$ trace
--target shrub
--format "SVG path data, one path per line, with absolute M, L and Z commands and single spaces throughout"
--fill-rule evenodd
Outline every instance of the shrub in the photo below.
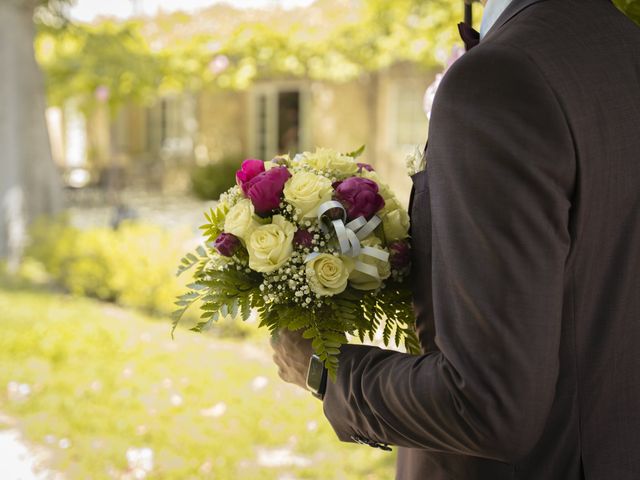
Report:
M 192 190 L 195 196 L 204 200 L 217 200 L 221 194 L 235 184 L 235 174 L 241 165 L 242 159 L 238 157 L 229 157 L 218 162 L 203 166 L 196 167 L 192 170 L 191 177 Z
M 192 250 L 196 242 L 188 230 L 170 232 L 160 227 L 126 221 L 116 230 L 105 228 L 82 230 L 71 226 L 67 218 L 63 217 L 56 220 L 44 219 L 38 221 L 31 227 L 30 240 L 18 279 L 13 279 L 12 283 L 17 286 L 17 280 L 27 282 L 29 286 L 43 284 L 60 287 L 72 294 L 108 301 L 156 315 L 167 316 L 177 308 L 174 303 L 177 297 L 187 291 L 188 274 L 177 278 L 175 274 L 181 258 L 186 251 Z M 220 337 L 247 337 L 255 332 L 254 325 L 230 318 L 222 319 L 211 332 Z M 200 313 L 195 304 L 186 314 L 186 324 L 198 322 Z M 0 264 L 0 284 L 7 279 L 3 275 Z M 167 322 L 167 336 L 170 326 Z
M 40 220 L 32 227 L 30 244 L 26 252 L 27 261 L 39 261 L 53 280 L 71 293 L 115 302 L 124 306 L 137 308 L 155 314 L 169 314 L 174 308 L 173 301 L 184 289 L 184 283 L 175 277 L 176 267 L 183 252 L 189 248 L 190 235 L 186 232 L 169 232 L 157 226 L 126 222 L 117 230 L 102 228 L 83 230 L 75 228 L 64 219 L 59 221 Z

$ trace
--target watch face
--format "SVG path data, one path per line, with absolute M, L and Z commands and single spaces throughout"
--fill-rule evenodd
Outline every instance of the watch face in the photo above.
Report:
M 311 359 L 309 364 L 309 368 L 307 376 L 307 386 L 311 391 L 315 392 L 319 391 L 322 383 L 324 372 L 324 366 L 322 362 L 318 357 L 314 355 Z

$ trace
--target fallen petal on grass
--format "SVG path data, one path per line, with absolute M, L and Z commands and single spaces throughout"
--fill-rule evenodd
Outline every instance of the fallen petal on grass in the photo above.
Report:
M 257 462 L 260 466 L 265 467 L 275 468 L 291 466 L 300 467 L 309 467 L 313 462 L 308 458 L 296 455 L 288 448 L 272 449 L 259 449 L 257 451 Z
M 205 417 L 216 418 L 220 417 L 225 414 L 227 410 L 227 406 L 224 402 L 220 402 L 210 408 L 201 410 L 201 415 Z
M 262 376 L 258 376 L 252 380 L 251 385 L 252 390 L 257 391 L 263 390 L 268 385 L 269 381 L 266 377 Z

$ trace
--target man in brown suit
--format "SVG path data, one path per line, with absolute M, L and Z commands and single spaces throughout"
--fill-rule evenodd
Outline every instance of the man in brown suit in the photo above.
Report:
M 436 97 L 430 126 L 427 169 L 414 176 L 412 226 L 417 324 L 425 355 L 417 357 L 367 346 L 350 345 L 342 348 L 337 383 L 329 382 L 324 397 L 324 412 L 341 440 L 378 446 L 399 445 L 398 478 L 438 480 L 640 480 L 640 30 L 607 0 L 513 0 L 481 41 L 448 71 Z M 310 348 L 290 334 L 275 347 L 282 378 L 299 383 Z

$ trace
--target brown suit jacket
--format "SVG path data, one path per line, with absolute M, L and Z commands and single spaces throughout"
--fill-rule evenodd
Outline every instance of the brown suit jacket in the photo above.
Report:
M 399 479 L 501 480 L 506 479 L 555 480 L 640 480 L 640 29 L 606 0 L 515 0 L 478 47 L 460 59 L 446 75 L 437 95 L 430 125 L 427 169 L 414 176 L 412 231 L 414 247 L 415 300 L 418 328 L 425 354 L 418 357 L 366 346 L 344 346 L 337 382 L 328 384 L 324 412 L 342 441 L 400 445 L 398 472 Z

